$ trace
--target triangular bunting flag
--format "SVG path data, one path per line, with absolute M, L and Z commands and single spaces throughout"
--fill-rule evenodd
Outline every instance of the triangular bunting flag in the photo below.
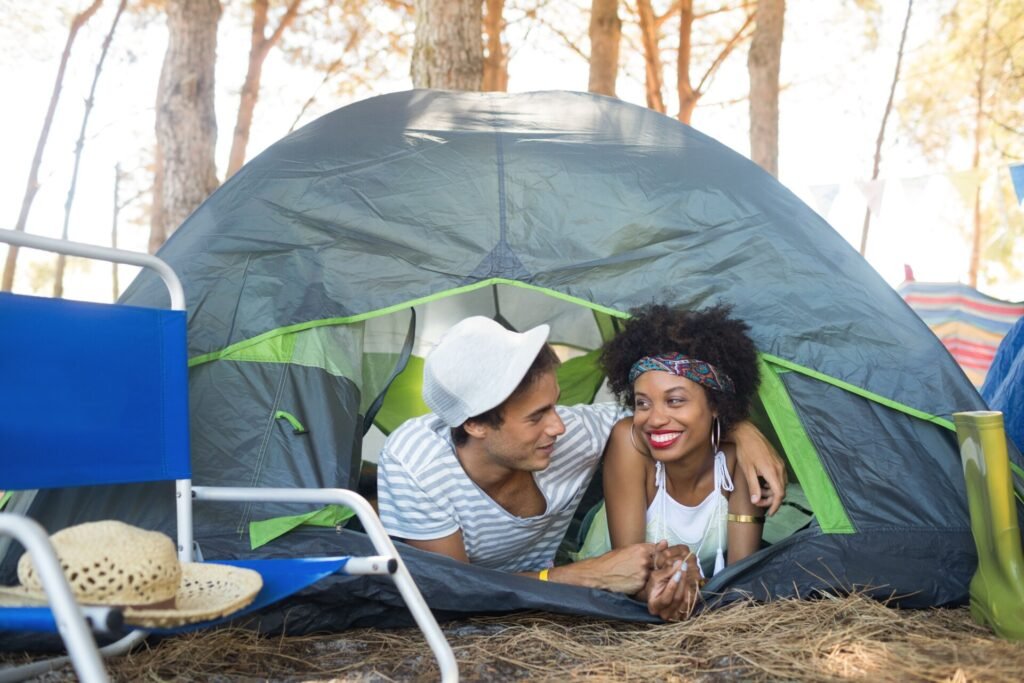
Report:
M 950 181 L 954 186 L 960 195 L 962 200 L 966 206 L 970 207 L 974 206 L 976 195 L 976 191 L 980 181 L 980 174 L 978 169 L 970 169 L 970 170 L 952 173 L 948 175 Z
M 928 184 L 930 177 L 928 175 L 902 179 L 901 183 L 906 201 L 911 202 L 915 202 L 920 198 Z
M 1009 166 L 1009 170 L 1012 182 L 1019 205 L 1024 201 L 1024 163 Z
M 855 181 L 855 183 L 865 198 L 870 212 L 878 219 L 881 214 L 881 207 L 885 184 L 885 180 L 879 179 L 866 181 Z
M 839 184 L 830 184 L 828 185 L 818 185 L 808 187 L 814 198 L 815 209 L 822 217 L 827 219 L 832 206 L 839 192 L 840 188 Z

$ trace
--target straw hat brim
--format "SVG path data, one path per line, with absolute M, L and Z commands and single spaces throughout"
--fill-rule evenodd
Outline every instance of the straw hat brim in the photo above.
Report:
M 249 569 L 213 563 L 191 563 L 182 564 L 182 578 L 175 600 L 175 608 L 142 609 L 131 607 L 123 609 L 125 624 L 146 628 L 173 628 L 189 624 L 221 618 L 237 612 L 251 604 L 262 587 L 262 578 L 258 572 Z M 0 606 L 37 606 L 46 604 L 45 594 L 29 591 L 22 586 L 0 587 Z

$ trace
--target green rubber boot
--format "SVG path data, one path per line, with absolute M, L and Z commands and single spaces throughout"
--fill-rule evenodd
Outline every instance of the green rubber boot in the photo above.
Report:
M 1002 413 L 993 410 L 953 413 L 965 476 L 972 532 L 978 553 L 978 567 L 969 585 L 970 612 L 977 623 L 989 626 L 1001 637 L 1011 640 L 1024 640 L 1024 557 L 1010 471 Z

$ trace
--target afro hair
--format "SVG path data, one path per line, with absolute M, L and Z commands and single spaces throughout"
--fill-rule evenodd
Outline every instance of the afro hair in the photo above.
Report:
M 678 353 L 710 363 L 733 380 L 735 394 L 704 388 L 711 405 L 716 410 L 724 433 L 749 416 L 750 404 L 759 384 L 759 375 L 756 348 L 749 335 L 749 325 L 731 316 L 732 306 L 720 305 L 700 310 L 692 310 L 658 304 L 651 304 L 633 310 L 621 331 L 603 346 L 601 364 L 607 376 L 611 390 L 623 406 L 632 407 L 635 399 L 629 373 L 634 363 L 644 356 Z

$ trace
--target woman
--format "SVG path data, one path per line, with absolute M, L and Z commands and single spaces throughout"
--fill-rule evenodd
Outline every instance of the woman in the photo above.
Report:
M 605 345 L 601 358 L 612 392 L 635 413 L 616 424 L 604 458 L 604 491 L 611 548 L 639 542 L 667 540 L 670 545 L 685 545 L 698 560 L 702 578 L 753 553 L 759 547 L 764 513 L 751 503 L 744 477 L 734 477 L 736 458 L 732 445 L 721 438 L 746 417 L 758 383 L 757 355 L 746 324 L 730 316 L 730 308 L 722 305 L 697 312 L 652 304 L 635 311 L 621 333 Z M 587 546 L 594 551 L 602 545 L 589 536 Z M 602 533 L 599 519 L 592 532 Z

